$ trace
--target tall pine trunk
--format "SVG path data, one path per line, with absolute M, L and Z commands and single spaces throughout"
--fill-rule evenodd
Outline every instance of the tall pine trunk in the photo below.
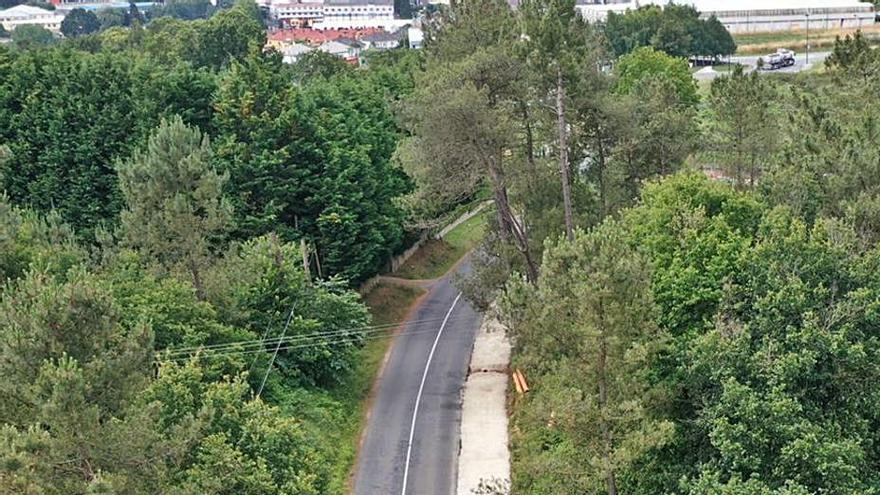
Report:
M 504 171 L 500 161 L 500 153 L 499 156 L 492 156 L 488 158 L 488 169 L 493 187 L 495 202 L 503 238 L 508 239 L 512 238 L 515 245 L 524 258 L 529 282 L 535 283 L 538 277 L 537 266 L 532 256 L 527 236 L 524 229 L 513 213 L 509 202 Z
M 556 104 L 558 131 L 559 163 L 561 175 L 563 198 L 566 236 L 569 241 L 573 241 L 573 220 L 571 190 L 571 183 L 568 150 L 567 127 L 564 102 L 565 96 L 565 89 L 561 67 L 557 66 L 556 95 Z
M 604 465 L 606 486 L 608 495 L 617 495 L 616 473 L 611 459 L 613 448 L 613 436 L 608 418 L 608 388 L 607 371 L 608 339 L 603 305 L 600 301 L 599 306 L 600 337 L 600 348 L 597 362 L 600 414 L 599 414 L 603 448 L 602 455 Z

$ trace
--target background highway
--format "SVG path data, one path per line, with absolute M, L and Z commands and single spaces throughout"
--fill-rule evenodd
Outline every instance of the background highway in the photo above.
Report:
M 455 494 L 461 413 L 461 390 L 465 381 L 475 333 L 482 318 L 459 294 L 448 275 L 435 283 L 393 343 L 391 354 L 382 374 L 367 424 L 366 436 L 360 452 L 354 480 L 355 495 Z M 470 269 L 466 262 L 459 270 Z

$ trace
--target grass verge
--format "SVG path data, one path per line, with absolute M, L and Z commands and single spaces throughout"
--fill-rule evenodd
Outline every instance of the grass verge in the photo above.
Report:
M 367 340 L 356 360 L 356 367 L 344 381 L 329 392 L 339 404 L 342 413 L 333 419 L 333 424 L 327 425 L 336 437 L 335 459 L 331 460 L 333 464 L 330 493 L 341 495 L 349 492 L 349 482 L 356 456 L 367 410 L 369 406 L 371 388 L 392 339 Z M 394 323 L 402 321 L 418 298 L 425 293 L 425 289 L 380 283 L 363 298 L 369 308 L 375 325 Z
M 484 211 L 459 225 L 440 240 L 430 239 L 393 275 L 401 278 L 417 280 L 438 278 L 449 271 L 465 254 L 476 246 L 484 234 L 487 212 Z

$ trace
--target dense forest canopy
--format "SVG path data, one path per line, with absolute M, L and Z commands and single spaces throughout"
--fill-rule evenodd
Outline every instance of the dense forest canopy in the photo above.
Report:
M 412 190 L 409 178 L 391 161 L 401 132 L 393 113 L 393 103 L 411 90 L 418 53 L 400 52 L 371 57 L 369 67 L 356 72 L 325 57 L 286 67 L 276 52 L 264 50 L 266 30 L 255 7 L 245 2 L 203 15 L 198 2 L 165 4 L 169 17 L 131 22 L 133 10 L 117 19 L 76 13 L 64 27 L 66 39 L 16 40 L 0 47 L 0 175 L 5 193 L 0 200 L 0 367 L 5 380 L 0 389 L 0 493 L 238 494 L 243 493 L 324 494 L 344 491 L 352 445 L 340 450 L 341 424 L 351 422 L 346 391 L 337 387 L 353 373 L 371 316 L 353 286 L 377 273 L 406 240 L 405 209 L 398 199 Z M 269 353 L 282 334 L 269 374 Z
M 217 241 L 242 240 L 274 231 L 286 241 L 306 239 L 326 275 L 340 274 L 356 283 L 376 273 L 404 241 L 403 212 L 394 199 L 410 191 L 408 179 L 390 162 L 400 130 L 392 117 L 391 98 L 407 88 L 385 74 L 378 60 L 374 72 L 356 75 L 344 70 L 298 84 L 292 77 L 297 71 L 281 64 L 279 55 L 262 51 L 266 32 L 254 13 L 242 6 L 222 11 L 205 20 L 189 22 L 165 18 L 128 30 L 111 29 L 46 49 L 19 50 L 0 47 L 0 138 L 11 149 L 2 184 L 12 201 L 43 211 L 57 211 L 84 240 L 94 239 L 98 230 L 115 228 L 124 204 L 116 171 L 122 162 L 147 142 L 148 135 L 163 119 L 178 116 L 187 124 L 198 127 L 212 143 L 210 163 L 230 179 L 223 183 L 235 220 Z
M 824 72 L 772 78 L 740 67 L 704 86 L 694 82 L 686 58 L 727 56 L 736 48 L 723 26 L 685 6 L 645 7 L 591 25 L 577 15 L 574 0 L 527 0 L 515 11 L 503 0 L 465 0 L 425 16 L 425 48 L 364 55 L 367 62 L 357 69 L 325 54 L 310 54 L 291 66 L 265 47 L 266 29 L 259 11 L 251 2 L 213 7 L 181 0 L 145 16 L 135 9 L 72 17 L 64 40 L 26 29 L 0 48 L 0 355 L 0 493 L 324 494 L 346 490 L 338 425 L 351 415 L 335 387 L 354 370 L 372 321 L 354 286 L 374 275 L 412 239 L 477 198 L 492 197 L 490 228 L 459 285 L 470 300 L 484 308 L 495 305 L 514 343 L 513 365 L 527 372 L 533 391 L 515 401 L 511 415 L 512 494 L 853 495 L 880 491 L 880 341 L 878 337 L 880 206 L 880 105 L 876 100 L 880 59 L 861 34 L 838 40 Z M 269 376 L 265 336 L 287 335 Z
M 736 44 L 730 34 L 717 18 L 700 19 L 700 14 L 693 6 L 671 3 L 666 6 L 648 5 L 622 13 L 610 12 L 604 26 L 604 32 L 614 56 L 621 56 L 639 47 L 649 46 L 677 57 L 710 57 L 715 58 L 732 55 L 736 50 Z

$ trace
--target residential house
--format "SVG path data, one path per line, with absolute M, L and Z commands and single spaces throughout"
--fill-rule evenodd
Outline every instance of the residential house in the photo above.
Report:
M 358 58 L 360 51 L 360 47 L 334 40 L 335 41 L 329 41 L 319 46 L 318 49 L 322 51 L 339 57 L 351 63 L 355 64 L 358 62 Z
M 395 32 L 391 32 L 383 31 L 370 34 L 364 36 L 359 39 L 366 49 L 387 50 L 397 48 L 401 45 L 401 40 L 403 29 Z
M 292 43 L 281 48 L 280 52 L 283 57 L 283 62 L 290 64 L 296 63 L 302 56 L 314 50 L 314 48 L 304 44 L 296 43 Z

